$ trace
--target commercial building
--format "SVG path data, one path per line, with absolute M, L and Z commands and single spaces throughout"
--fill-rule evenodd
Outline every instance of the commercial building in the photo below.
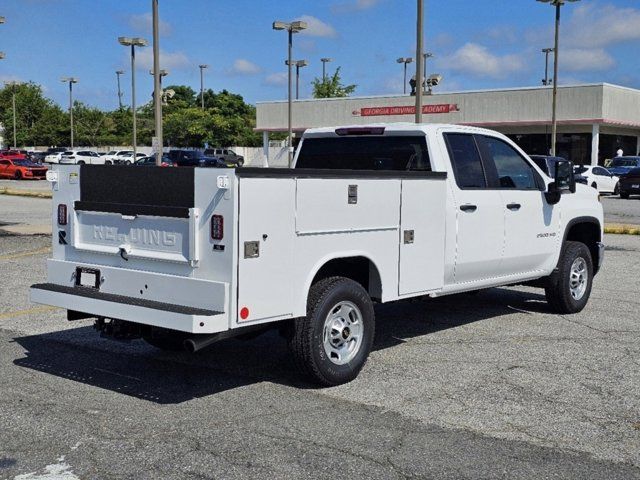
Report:
M 618 149 L 622 149 L 625 155 L 636 155 L 640 149 L 640 90 L 608 84 L 590 84 L 586 85 L 562 86 L 558 87 L 558 127 L 557 154 L 579 164 L 604 164 L 605 159 L 614 157 Z M 530 154 L 547 154 L 550 149 L 550 140 L 552 109 L 552 86 L 446 93 L 438 93 L 424 97 L 423 119 L 424 123 L 452 123 L 490 128 L 506 134 Z M 293 101 L 293 130 L 298 136 L 308 128 L 338 125 L 363 125 L 386 122 L 412 122 L 415 113 L 414 98 L 408 95 L 297 100 Z M 257 131 L 263 132 L 265 155 L 268 155 L 269 132 L 287 132 L 287 101 L 257 103 Z

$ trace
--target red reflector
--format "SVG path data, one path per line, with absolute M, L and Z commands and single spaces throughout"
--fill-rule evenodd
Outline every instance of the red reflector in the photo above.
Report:
M 224 235 L 224 220 L 222 215 L 213 215 L 211 222 L 211 238 L 215 240 L 222 240 Z
M 67 208 L 66 204 L 59 204 L 58 207 L 57 213 L 57 217 L 58 225 L 67 225 Z
M 240 316 L 242 320 L 246 320 L 249 316 L 249 310 L 247 307 L 243 307 L 240 311 Z

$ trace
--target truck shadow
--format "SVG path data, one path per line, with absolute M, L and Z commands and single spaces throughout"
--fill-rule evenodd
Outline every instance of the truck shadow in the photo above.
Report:
M 285 340 L 272 330 L 252 340 L 244 341 L 233 339 L 219 342 L 207 350 L 195 354 L 162 352 L 141 341 L 121 343 L 99 338 L 90 325 L 74 329 L 14 338 L 26 351 L 25 357 L 14 360 L 15 365 L 160 404 L 176 404 L 237 388 L 262 382 L 271 382 L 299 388 L 316 388 L 306 382 L 295 370 Z M 473 294 L 463 294 L 435 299 L 420 299 L 376 306 L 377 330 L 373 351 L 394 347 L 413 338 L 491 318 L 522 313 L 518 311 L 549 313 L 543 295 L 507 289 L 492 289 Z

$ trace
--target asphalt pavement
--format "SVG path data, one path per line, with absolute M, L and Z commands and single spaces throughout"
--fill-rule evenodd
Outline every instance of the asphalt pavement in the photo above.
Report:
M 226 340 L 197 355 L 163 353 L 139 341 L 122 343 L 100 338 L 88 321 L 67 322 L 63 311 L 29 303 L 28 285 L 44 280 L 49 238 L 3 235 L 0 244 L 0 478 L 18 480 L 131 479 L 341 478 L 526 479 L 640 479 L 640 330 L 638 288 L 640 272 L 640 238 L 636 236 L 606 236 L 608 248 L 603 270 L 596 278 L 590 303 L 579 315 L 561 316 L 550 313 L 539 290 L 521 287 L 492 289 L 473 294 L 380 305 L 376 308 L 377 336 L 369 362 L 354 383 L 334 388 L 316 389 L 295 372 L 284 341 L 272 332 L 248 341 Z

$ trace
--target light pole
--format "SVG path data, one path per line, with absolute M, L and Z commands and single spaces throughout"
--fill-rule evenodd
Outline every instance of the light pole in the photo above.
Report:
M 546 54 L 545 55 L 545 76 L 542 82 L 544 86 L 546 86 L 550 85 L 553 81 L 549 79 L 548 73 L 549 65 L 549 53 L 554 52 L 554 48 L 544 48 L 546 49 L 542 49 L 542 53 Z
M 434 54 L 430 52 L 426 52 L 428 53 L 423 53 L 424 64 L 423 65 L 423 78 L 426 82 L 427 76 L 427 60 L 434 57 Z M 424 89 L 425 94 L 428 90 L 425 82 Z
M 201 64 L 199 65 L 200 73 L 200 85 L 201 107 L 203 111 L 205 107 L 204 102 L 204 70 L 210 67 L 206 64 Z
M 330 58 L 324 57 L 326 58 L 321 58 L 321 61 L 323 65 L 323 70 L 322 77 L 324 83 L 326 80 L 326 63 L 330 62 L 333 60 Z
M 142 47 L 149 45 L 145 39 L 137 37 L 129 38 L 131 37 L 119 37 L 118 40 L 120 44 L 131 48 L 131 66 L 132 88 L 132 102 L 133 124 L 133 150 L 134 154 L 133 157 L 135 162 L 137 151 L 137 127 L 136 123 L 137 119 L 136 112 L 135 87 L 135 46 Z M 159 101 L 157 92 L 156 94 L 155 102 Z M 160 79 L 158 74 L 156 80 Z
M 162 89 L 161 82 L 162 78 L 160 66 L 159 26 L 159 21 L 158 0 L 152 0 L 152 26 L 153 48 L 154 93 L 154 113 L 155 137 L 157 149 L 156 154 L 156 166 L 162 166 L 163 142 L 163 127 L 162 104 Z
M 408 64 L 413 62 L 413 58 L 409 57 L 405 58 L 406 57 L 401 57 L 397 59 L 397 63 L 402 64 L 404 64 L 404 74 L 403 89 L 403 93 L 406 94 L 407 74 L 407 66 Z
M 296 100 L 299 99 L 299 86 L 300 68 L 304 67 L 308 65 L 308 61 L 306 60 L 292 60 L 293 64 L 296 68 Z M 285 61 L 285 65 L 289 65 L 289 61 Z
M 424 57 L 423 46 L 424 35 L 423 34 L 423 18 L 424 4 L 423 0 L 417 0 L 416 42 L 416 80 L 417 84 L 415 100 L 415 123 L 418 124 L 422 123 L 423 86 L 424 82 L 422 67 L 423 61 L 426 65 L 426 58 Z
M 274 21 L 271 27 L 275 30 L 286 30 L 288 33 L 288 58 L 287 62 L 288 68 L 288 150 L 288 165 L 290 169 L 292 164 L 293 152 L 292 115 L 292 56 L 293 34 L 301 31 L 307 28 L 307 23 L 302 21 L 295 21 L 290 23 L 279 21 Z
M 124 74 L 124 70 L 118 70 L 115 72 L 117 76 L 117 80 L 118 100 L 119 108 L 121 111 L 123 106 L 122 103 L 122 98 L 123 94 L 121 90 L 121 87 L 120 76 Z
M 4 59 L 5 58 L 5 54 L 4 52 L 0 52 L 0 59 Z
M 13 150 L 17 149 L 17 139 L 16 116 L 17 118 L 16 109 L 16 87 L 22 84 L 16 81 L 5 82 L 5 85 L 12 88 L 12 105 L 13 127 Z
M 161 69 L 159 73 L 160 75 L 160 90 L 162 93 L 162 78 L 168 75 L 169 73 L 167 70 L 163 69 Z M 149 74 L 153 76 L 155 74 L 153 70 L 150 70 Z
M 567 2 L 575 2 L 580 0 L 537 0 L 538 2 L 545 3 L 549 3 L 556 8 L 555 25 L 554 63 L 553 89 L 552 100 L 552 128 L 551 151 L 552 156 L 556 155 L 557 120 L 557 98 L 558 76 L 559 46 L 559 32 L 561 11 L 561 7 Z
M 69 104 L 70 126 L 70 148 L 73 149 L 74 147 L 74 134 L 73 111 L 73 84 L 78 83 L 78 79 L 74 77 L 61 77 L 61 82 L 69 84 Z

